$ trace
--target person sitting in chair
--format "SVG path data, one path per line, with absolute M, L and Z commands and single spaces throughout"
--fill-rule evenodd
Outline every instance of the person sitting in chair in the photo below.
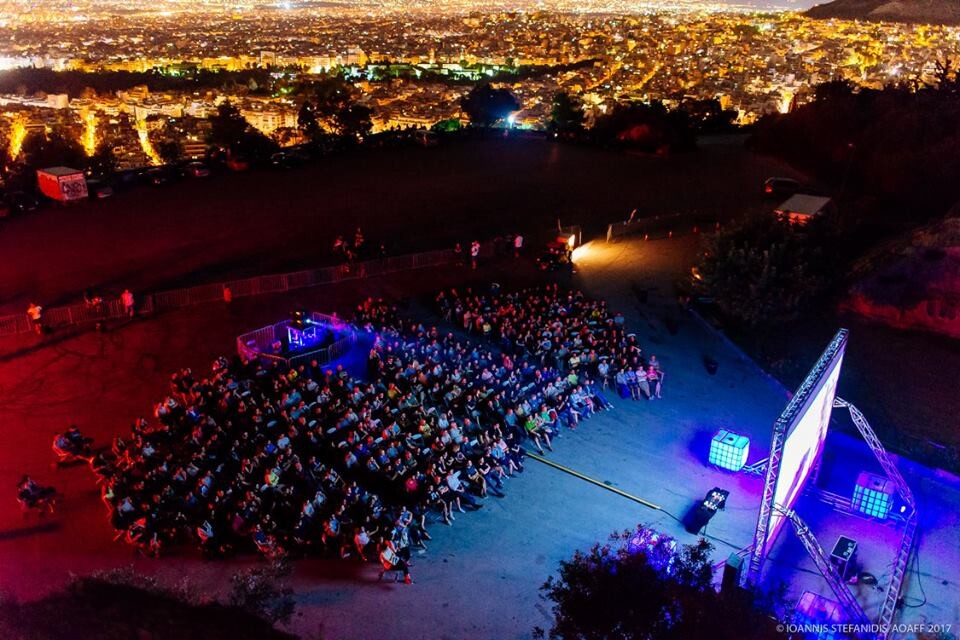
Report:
M 404 582 L 407 584 L 412 584 L 412 580 L 409 569 L 409 563 L 401 558 L 397 551 L 396 544 L 389 538 L 382 544 L 379 556 L 382 569 L 378 579 L 382 579 L 385 572 L 390 571 L 402 571 L 404 576 Z

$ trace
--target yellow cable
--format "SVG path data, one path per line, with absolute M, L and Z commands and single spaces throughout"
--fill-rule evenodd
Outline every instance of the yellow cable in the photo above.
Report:
M 589 477 L 569 468 L 551 461 L 541 456 L 527 452 L 527 456 L 540 462 L 553 467 L 574 476 L 617 494 L 650 508 L 656 510 L 662 510 L 660 506 L 649 502 L 619 489 Z

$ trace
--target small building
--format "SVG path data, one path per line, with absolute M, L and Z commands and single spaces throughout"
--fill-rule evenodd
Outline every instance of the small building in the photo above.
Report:
M 45 196 L 60 202 L 65 202 L 86 199 L 88 195 L 86 179 L 82 171 L 61 166 L 37 170 L 38 187 Z
M 833 207 L 833 201 L 828 197 L 805 194 L 795 194 L 778 207 L 775 212 L 778 216 L 787 218 L 793 224 L 805 225 L 811 218 L 821 215 Z

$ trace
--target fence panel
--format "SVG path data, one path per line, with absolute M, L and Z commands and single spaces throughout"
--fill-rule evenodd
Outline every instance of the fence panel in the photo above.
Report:
M 18 314 L 0 318 L 0 335 L 13 335 L 19 333 L 26 332 L 31 330 L 31 324 L 26 314 Z
M 286 277 L 283 273 L 278 275 L 271 275 L 254 278 L 257 282 L 256 288 L 260 294 L 283 292 L 288 290 Z
M 697 232 L 698 227 L 705 230 L 709 228 L 720 228 L 715 217 L 701 212 L 687 212 L 661 215 L 643 218 L 632 221 L 615 222 L 608 225 L 607 232 L 607 242 L 613 241 L 619 237 L 632 234 L 668 231 L 683 234 L 690 231 Z
M 316 275 L 318 271 L 309 270 L 307 271 L 303 271 L 291 273 L 286 275 L 288 289 L 306 288 L 317 284 Z
M 187 289 L 189 293 L 190 304 L 194 304 L 218 301 L 223 300 L 223 284 L 219 283 L 201 285 Z
M 191 305 L 189 291 L 184 289 L 179 290 L 165 291 L 154 294 L 154 304 L 156 309 L 170 309 Z
M 54 308 L 44 312 L 42 320 L 44 326 L 51 328 L 65 326 L 72 324 L 72 309 L 69 307 L 62 307 L 58 308 Z
M 277 274 L 165 291 L 144 295 L 140 300 L 138 311 L 145 314 L 160 310 L 180 308 L 197 304 L 224 300 L 224 288 L 229 288 L 233 297 L 240 297 L 282 292 L 295 289 L 372 277 L 405 270 L 429 267 L 452 263 L 455 259 L 452 250 L 437 250 L 428 252 L 383 258 L 358 263 L 283 274 Z M 117 299 L 95 305 L 79 304 L 48 309 L 43 315 L 43 324 L 49 328 L 125 317 L 125 311 L 121 301 Z M 13 335 L 32 331 L 32 325 L 25 313 L 0 317 L 0 335 Z M 491 248 L 484 245 L 482 253 Z

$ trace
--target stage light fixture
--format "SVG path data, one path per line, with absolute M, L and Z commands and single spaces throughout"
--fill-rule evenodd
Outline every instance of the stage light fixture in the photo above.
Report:
M 891 511 L 895 489 L 894 483 L 887 478 L 866 472 L 861 472 L 858 477 L 851 504 L 853 510 L 878 519 L 886 519 Z
M 726 430 L 720 430 L 712 439 L 708 458 L 709 463 L 728 470 L 739 471 L 745 466 L 749 453 L 749 438 L 745 436 Z

